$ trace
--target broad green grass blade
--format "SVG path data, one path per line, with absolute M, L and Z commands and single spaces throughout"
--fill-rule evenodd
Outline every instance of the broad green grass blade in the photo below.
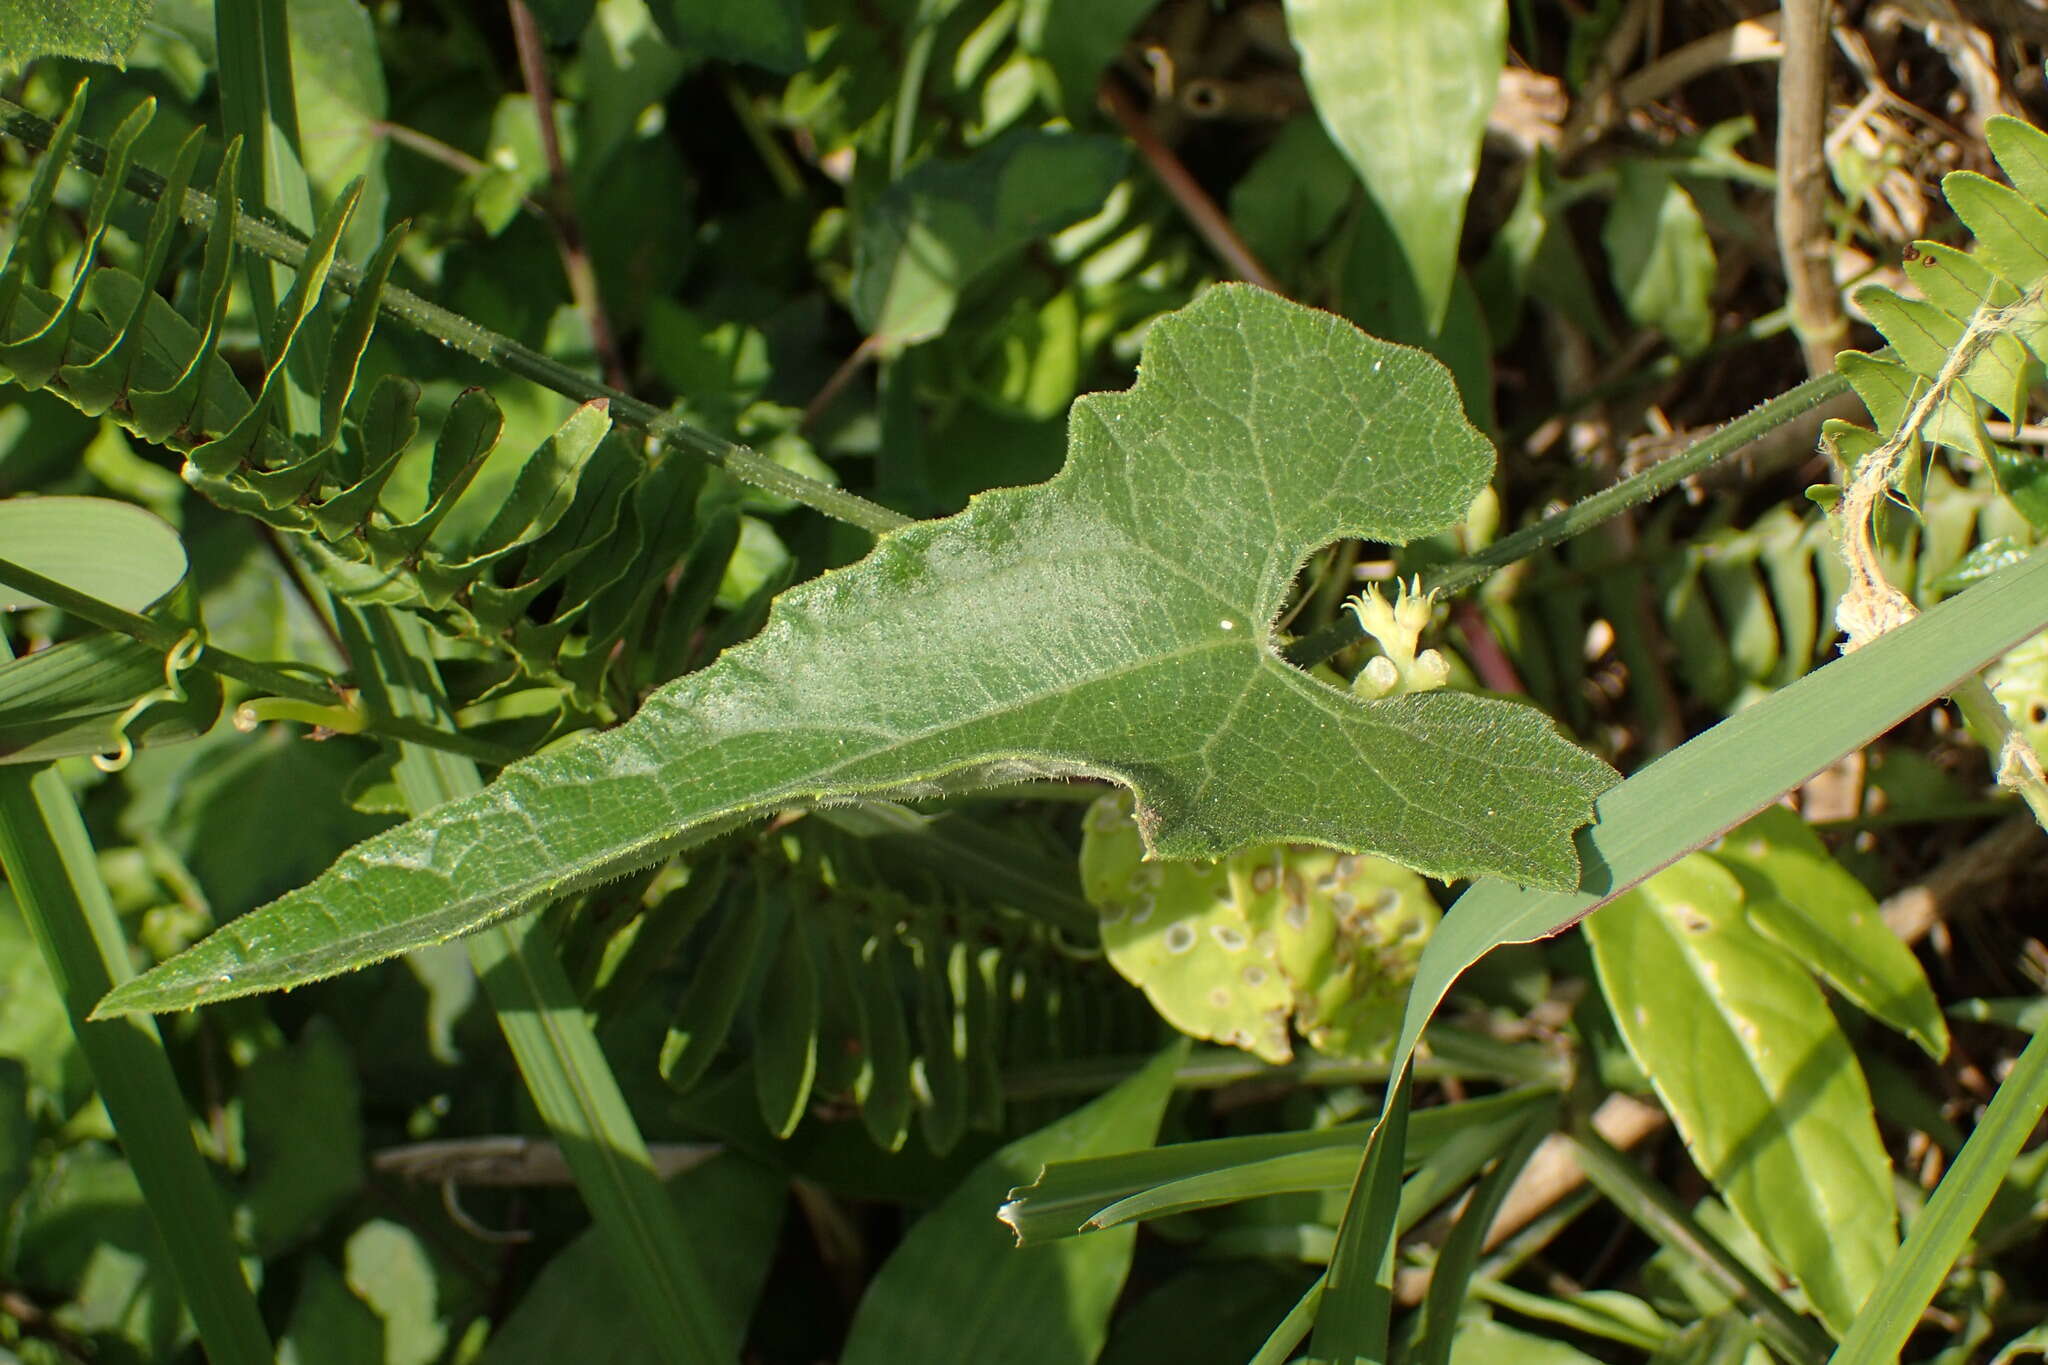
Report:
M 88 834 L 67 788 L 53 769 L 0 768 L 0 865 L 64 1000 L 76 1036 L 166 1250 L 173 1273 L 210 1357 L 223 1365 L 268 1365 L 272 1346 L 240 1265 L 240 1256 L 212 1173 L 193 1144 L 190 1115 L 152 1020 L 138 1018 L 93 1022 L 86 1017 L 94 1001 L 130 973 L 127 944 L 99 873 Z
M 1579 887 L 1562 893 L 1484 882 L 1461 896 L 1438 927 L 1421 959 L 1393 1060 L 1405 1065 L 1423 1026 L 1459 975 L 1494 946 L 1539 939 L 1559 931 L 1735 825 L 1845 754 L 1854 751 L 1945 692 L 1962 678 L 2048 625 L 2048 552 L 2039 551 L 1849 656 L 1837 659 L 1662 757 L 1596 801 L 1597 821 L 1578 836 L 1585 871 Z
M 718 1339 L 716 1306 L 594 1032 L 555 953 L 547 927 L 536 918 L 479 936 L 468 945 L 534 1103 L 553 1132 L 662 1360 L 688 1365 L 731 1358 Z M 244 162 L 250 198 L 302 226 L 311 226 L 310 194 L 296 153 L 297 129 L 285 10 L 256 0 L 222 0 L 216 12 L 223 105 L 230 128 L 247 133 L 254 151 Z M 352 654 L 366 691 L 376 691 L 386 712 L 452 723 L 434 666 L 428 629 L 416 618 L 373 607 L 355 617 L 337 602 L 337 616 L 353 626 L 357 645 Z M 420 812 L 472 793 L 481 785 L 472 760 L 402 744 L 394 775 L 408 807 Z M 269 330 L 276 320 L 269 301 L 287 277 L 252 255 L 248 278 L 259 323 Z M 318 431 L 320 414 L 311 393 L 294 379 L 285 390 L 290 429 L 301 434 Z M 295 355 L 317 374 L 322 357 L 317 345 Z
M 0 500 L 0 546 L 5 546 L 7 558 L 74 589 L 129 611 L 141 612 L 171 591 L 186 576 L 186 555 L 176 530 L 151 512 L 135 505 L 98 497 L 48 496 Z M 42 605 L 33 595 L 0 586 L 0 612 Z
M 1317 1131 L 1269 1134 L 1189 1142 L 1075 1161 L 1057 1161 L 1047 1166 L 1031 1184 L 1012 1190 L 999 1215 L 1026 1245 L 1085 1232 L 1113 1207 L 1156 1188 L 1220 1177 L 1251 1168 L 1273 1169 L 1271 1163 L 1306 1156 L 1340 1159 L 1342 1166 L 1318 1166 L 1317 1185 L 1296 1188 L 1345 1188 L 1353 1181 L 1357 1152 L 1369 1134 L 1370 1124 L 1348 1124 Z M 1403 1169 L 1414 1169 L 1468 1130 L 1509 1131 L 1555 1106 L 1555 1092 L 1532 1088 L 1455 1104 L 1434 1107 L 1412 1117 L 1403 1154 Z M 1237 1198 L 1261 1192 L 1247 1187 Z M 1297 1176 L 1310 1168 L 1297 1166 Z
M 1427 1112 L 1450 1120 L 1435 1122 L 1420 1143 L 1413 1115 L 1403 1155 L 1402 1168 L 1416 1171 L 1415 1179 L 1403 1189 L 1403 1223 L 1419 1215 L 1465 1179 L 1492 1154 L 1511 1144 L 1516 1134 L 1529 1127 L 1547 1128 L 1554 1115 L 1552 1100 L 1538 1092 L 1526 1092 L 1503 1103 L 1484 1101 L 1441 1107 Z M 1347 1189 L 1356 1175 L 1357 1157 L 1350 1148 L 1324 1148 L 1171 1181 L 1118 1201 L 1089 1218 L 1088 1227 L 1102 1228 L 1274 1194 Z
M 1360 176 L 1398 237 L 1416 285 L 1426 327 L 1438 330 L 1449 303 L 1466 203 L 1476 171 L 1487 118 L 1494 104 L 1504 52 L 1508 7 L 1504 0 L 1442 0 L 1410 4 L 1373 0 L 1286 0 L 1287 21 L 1317 113 Z
M 2048 1109 L 2048 1032 L 2034 1034 L 1930 1200 L 1914 1220 L 1897 1255 L 1831 1359 L 1837 1365 L 1896 1359 L 1970 1238 L 2003 1177 Z
M 703 1276 L 700 1249 L 686 1233 L 651 1164 L 645 1144 L 585 1012 L 558 958 L 544 917 L 531 917 L 481 933 L 467 941 L 472 961 L 486 989 L 533 1102 L 557 1140 L 621 1281 L 662 1361 L 682 1365 L 733 1359 L 733 1342 L 724 1339 L 717 1302 Z M 450 721 L 434 670 L 427 627 L 414 616 L 379 608 L 353 609 L 335 604 L 366 690 L 383 711 L 445 724 Z M 393 773 L 409 808 L 429 809 L 472 792 L 482 784 L 470 759 L 403 744 Z
M 1676 1123 L 1695 1162 L 1838 1335 L 1845 1331 L 1897 1246 L 1890 1160 L 1876 1126 L 1868 1088 L 1846 1035 L 1804 963 L 1755 931 L 1747 918 L 1743 883 L 1718 860 L 1701 853 L 1682 860 L 1615 901 L 1586 923 L 1601 986 L 1623 1037 Z
M 1050 1162 L 1140 1147 L 1152 1141 L 1186 1045 L 1176 1044 L 1105 1096 L 989 1156 L 938 1206 L 920 1219 L 869 1286 L 851 1327 L 840 1365 L 892 1365 L 912 1361 L 973 1361 L 980 1365 L 1087 1365 L 1100 1350 L 1130 1262 L 1136 1231 L 1133 1226 L 1050 1246 L 1018 1247 L 989 1213 L 1017 1181 Z
M 514 765 L 489 788 L 358 846 L 309 887 L 248 915 L 102 1005 L 109 1012 L 175 1008 L 310 981 L 471 930 L 666 856 L 714 831 L 789 805 L 960 789 L 1034 776 L 1094 774 L 1132 786 L 1153 852 L 1169 858 L 1208 857 L 1252 844 L 1297 841 L 1386 856 L 1434 876 L 1495 874 L 1558 887 L 1578 882 L 1570 835 L 1613 775 L 1530 708 L 1446 690 L 1366 703 L 1283 663 L 1270 632 L 1304 557 L 1341 535 L 1401 541 L 1460 520 L 1491 466 L 1486 441 L 1464 421 L 1450 378 L 1434 360 L 1253 288 L 1221 286 L 1151 327 L 1136 388 L 1075 403 L 1067 468 L 1048 484 L 983 493 L 960 515 L 887 533 L 865 560 L 787 591 L 755 640 L 656 692 L 626 726 Z
M 223 129 L 227 138 L 242 138 L 239 193 L 247 207 L 265 210 L 304 233 L 312 232 L 315 218 L 311 195 L 299 152 L 300 133 L 290 52 L 288 8 L 261 0 L 217 0 L 214 12 Z M 267 350 L 274 350 L 277 305 L 291 287 L 293 271 L 250 254 L 244 263 L 254 316 Z M 317 430 L 317 408 L 310 393 L 294 382 L 286 390 L 290 429 L 301 434 Z
M 1619 1291 L 1596 1290 L 1550 1295 L 1523 1290 L 1497 1280 L 1475 1281 L 1475 1291 L 1488 1303 L 1497 1305 L 1535 1321 L 1550 1324 L 1653 1354 L 1677 1334 L 1671 1325 L 1640 1297 Z M 1677 1363 L 1658 1360 L 1658 1365 L 1673 1365 Z
M 1511 1141 L 1502 1148 L 1496 1164 L 1478 1184 L 1437 1256 L 1421 1313 L 1420 1338 L 1405 1358 L 1409 1365 L 1448 1365 L 1459 1316 L 1484 1248 L 1486 1235 L 1512 1184 L 1550 1130 L 1550 1123 L 1526 1121 Z
M 1409 1125 L 1413 1086 L 1412 1072 L 1403 1071 L 1388 1091 L 1384 1112 L 1367 1141 L 1344 1216 L 1337 1230 L 1336 1244 L 1310 1340 L 1310 1355 L 1314 1360 L 1382 1365 L 1389 1360 L 1394 1246 L 1402 1221 L 1401 1157 Z
M 659 1365 L 663 1358 L 642 1328 L 601 1233 L 593 1228 L 556 1253 L 493 1335 L 477 1365 L 557 1365 L 585 1361 L 614 1365 Z M 726 1358 L 737 1354 L 775 1253 L 786 1200 L 786 1179 L 744 1157 L 724 1153 L 669 1180 L 665 1194 L 683 1224 L 715 1231 L 720 1254 L 705 1259 L 705 1274 L 719 1313 L 715 1327 Z
M 1596 823 L 1578 835 L 1584 870 L 1579 888 L 1568 892 L 1534 891 L 1482 882 L 1458 900 L 1440 923 L 1421 958 L 1392 1060 L 1396 1068 L 1408 1067 L 1423 1027 L 1463 971 L 1497 945 L 1534 940 L 1557 932 L 1753 814 L 1782 793 L 1871 740 L 2010 648 L 2048 626 L 2048 552 L 2039 551 L 1852 654 L 1838 659 L 1666 755 L 1598 799 Z M 1388 1246 L 1392 1227 L 1382 1223 L 1373 1228 L 1378 1246 Z M 1344 1224 L 1367 1217 L 1355 1197 Z

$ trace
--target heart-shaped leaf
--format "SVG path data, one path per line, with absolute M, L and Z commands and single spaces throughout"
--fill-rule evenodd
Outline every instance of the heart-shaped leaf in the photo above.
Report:
M 1025 777 L 1101 777 L 1132 787 L 1149 851 L 1170 858 L 1214 857 L 1247 844 L 1297 841 L 1383 855 L 1440 878 L 1487 874 L 1551 888 L 1577 883 L 1572 834 L 1614 775 L 1527 706 L 1446 691 L 1366 703 L 1283 662 L 1272 626 L 1307 555 L 1341 536 L 1401 542 L 1455 524 L 1489 476 L 1490 447 L 1464 420 L 1448 372 L 1423 353 L 1370 339 L 1339 319 L 1246 287 L 1222 286 L 1152 328 L 1133 390 L 1076 401 L 1067 468 L 1045 485 L 982 494 L 962 514 L 885 534 L 867 559 L 786 592 L 756 640 L 657 692 L 628 725 L 513 766 L 488 788 L 359 845 L 313 883 L 242 919 L 107 997 L 102 1014 L 167 1009 L 306 982 L 461 933 L 658 859 L 712 833 L 774 809 L 862 798 L 950 792 Z

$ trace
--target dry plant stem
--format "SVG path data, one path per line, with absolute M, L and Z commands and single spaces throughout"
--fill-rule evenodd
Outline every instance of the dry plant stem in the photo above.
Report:
M 729 68 L 722 76 L 722 83 L 731 109 L 784 199 L 794 200 L 803 198 L 805 187 L 802 174 L 764 122 L 751 97 Z
M 1284 297 L 1284 290 L 1250 251 L 1222 211 L 1160 137 L 1116 76 L 1105 76 L 1098 89 L 1099 101 L 1129 138 L 1216 256 L 1239 278 Z
M 1969 727 L 1991 749 L 1999 785 L 2019 794 L 2043 830 L 2048 830 L 2048 775 L 2030 742 L 2011 725 L 2010 719 L 1980 674 L 1971 675 L 1950 694 Z
M 1780 59 L 1785 47 L 1779 35 L 1781 15 L 1773 14 L 1742 20 L 1728 28 L 1696 40 L 1669 53 L 1618 83 L 1617 113 L 1625 113 L 1668 96 L 1696 78 L 1730 66 Z
M 1627 66 L 1648 25 L 1652 0 L 1631 0 L 1602 45 L 1561 134 L 1560 164 L 1564 166 L 1599 139 L 1626 111 L 1619 96 L 1619 75 Z
M 382 137 L 465 176 L 483 176 L 491 169 L 484 161 L 431 135 L 405 125 L 382 120 L 373 120 L 366 127 L 373 136 Z M 547 208 L 538 201 L 524 195 L 521 200 L 522 207 L 537 217 L 545 217 Z
M 1566 1135 L 1554 1133 L 1545 1138 L 1510 1188 L 1487 1233 L 1483 1248 L 1493 1250 L 1584 1185 L 1587 1178 L 1577 1159 L 1575 1144 Z M 1670 1124 L 1664 1109 L 1617 1092 L 1606 1097 L 1592 1117 L 1593 1129 L 1616 1149 L 1627 1151 Z M 1413 1307 L 1426 1297 L 1432 1273 L 1429 1269 L 1413 1268 L 1400 1271 L 1396 1283 L 1396 1299 L 1402 1306 Z M 1453 1225 L 1456 1208 L 1447 1216 L 1433 1220 L 1420 1242 L 1440 1246 Z
M 848 356 L 832 373 L 805 407 L 799 425 L 799 431 L 808 432 L 825 414 L 843 391 L 845 387 L 880 352 L 878 337 L 871 335 L 864 338 Z
M 608 382 L 616 388 L 627 388 L 627 375 L 603 301 L 574 204 L 574 199 L 556 128 L 552 92 L 542 35 L 526 0 L 506 0 L 523 79 L 534 106 L 543 154 L 549 170 L 551 210 L 548 216 L 576 306 L 583 315 Z
M 2038 284 L 2009 309 L 1980 307 L 1946 359 L 1934 382 L 1924 391 L 1890 437 L 1859 460 L 1846 483 L 1839 508 L 1843 550 L 1852 583 L 1836 605 L 1835 622 L 1848 638 L 1842 648 L 1848 653 L 1917 615 L 1917 610 L 1905 596 L 1885 580 L 1875 544 L 1875 514 L 1927 424 L 1960 385 L 1962 375 L 1994 337 L 2012 329 L 2006 321 L 2012 309 L 2037 307 L 2042 297 Z
M 557 1141 L 516 1135 L 503 1135 L 419 1142 L 381 1149 L 372 1155 L 372 1169 L 409 1180 L 500 1187 L 567 1186 L 575 1179 Z M 690 1143 L 650 1143 L 647 1151 L 657 1176 L 665 1181 L 698 1165 L 725 1150 L 720 1144 Z
M 404 125 L 383 121 L 372 121 L 368 126 L 371 133 L 467 176 L 481 176 L 489 172 L 490 167 L 481 160 L 430 135 Z M 522 211 L 554 229 L 548 207 L 530 195 L 522 195 L 519 202 Z
M 2044 848 L 2038 823 L 2027 816 L 2014 815 L 1974 842 L 1943 859 L 1921 881 L 1886 898 L 1880 910 L 1887 925 L 1904 943 L 1916 943 L 1978 891 L 2013 883 L 2036 885 L 2041 878 Z
M 1782 15 L 1783 55 L 1779 71 L 1778 186 L 1775 217 L 1781 259 L 1787 280 L 1795 327 L 1810 375 L 1832 370 L 1833 358 L 1847 335 L 1846 320 L 1833 278 L 1831 240 L 1826 218 L 1828 178 L 1823 152 L 1826 120 L 1830 6 L 1827 0 L 1785 0 Z
M 2015 303 L 2002 307 L 1980 306 L 1938 373 L 1890 438 L 1859 460 L 1839 505 L 1843 549 L 1851 584 L 1836 606 L 1836 623 L 1846 636 L 1844 652 L 1853 651 L 1918 614 L 1909 599 L 1885 580 L 1875 545 L 1875 513 L 1920 434 L 1962 385 L 1962 376 L 1994 338 L 2015 331 L 2017 318 L 2038 314 L 2048 283 L 2035 283 Z M 1962 681 L 1952 694 L 1969 725 L 1993 753 L 1999 784 L 2019 793 L 2044 829 L 2048 829 L 2048 774 L 2027 739 L 2015 729 L 1979 674 Z M 1973 413 L 1976 399 L 1964 393 Z

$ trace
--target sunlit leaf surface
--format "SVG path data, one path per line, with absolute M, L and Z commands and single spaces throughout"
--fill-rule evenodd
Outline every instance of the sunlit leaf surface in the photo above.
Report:
M 1388 856 L 1435 877 L 1487 875 L 1558 888 L 1578 881 L 1571 835 L 1613 775 L 1529 707 L 1447 691 L 1367 703 L 1285 664 L 1270 628 L 1305 557 L 1343 535 L 1402 542 L 1456 523 L 1490 473 L 1490 448 L 1464 420 L 1447 373 L 1422 353 L 1371 340 L 1340 320 L 1247 287 L 1221 286 L 1152 328 L 1133 390 L 1075 403 L 1068 466 L 1049 484 L 982 494 L 960 515 L 886 534 L 864 561 L 788 591 L 755 641 L 656 693 L 627 726 L 515 765 L 488 788 L 360 845 L 311 885 L 245 917 L 107 999 L 107 1012 L 173 1008 L 310 981 L 463 932 L 652 861 L 741 820 L 780 808 L 849 799 L 956 791 L 1032 776 L 1094 776 L 1132 787 L 1148 847 L 1166 858 L 1210 857 L 1257 842 L 1298 841 Z

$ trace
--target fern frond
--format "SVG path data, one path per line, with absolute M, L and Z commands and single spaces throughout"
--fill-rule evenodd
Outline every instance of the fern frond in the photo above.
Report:
M 1835 606 L 1850 583 L 1833 531 L 1819 513 L 1777 504 L 1748 525 L 1729 523 L 1738 501 L 1709 507 L 1710 530 L 1673 535 L 1669 514 L 1651 518 L 1624 555 L 1601 536 L 1581 537 L 1559 555 L 1535 559 L 1512 609 L 1493 607 L 1490 620 L 1530 691 L 1589 733 L 1597 723 L 1596 707 L 1577 684 L 1587 639 L 1613 633 L 1602 656 L 1623 668 L 1634 733 L 1655 735 L 1667 723 L 1658 688 L 1644 682 L 1669 673 L 1689 696 L 1728 714 L 1802 676 L 1825 660 Z M 1925 608 L 2026 554 L 2042 536 L 2012 507 L 1989 469 L 1962 484 L 1937 465 L 1907 488 L 1913 510 L 1884 515 L 1878 547 L 1885 577 Z
M 754 860 L 755 879 L 713 896 L 697 874 L 636 921 L 603 929 L 603 939 L 694 944 L 682 958 L 692 962 L 660 1054 L 662 1076 L 674 1089 L 690 1093 L 734 1056 L 749 1058 L 764 1121 L 785 1136 L 804 1112 L 858 1114 L 871 1139 L 886 1151 L 903 1147 L 914 1118 L 932 1150 L 944 1155 L 970 1130 L 1001 1131 L 1006 1117 L 1002 1076 L 1016 1066 L 1042 1061 L 1146 1052 L 1157 1046 L 1160 1025 L 1140 996 L 1093 954 L 1076 954 L 1048 922 L 934 884 L 914 891 L 919 879 L 880 851 L 888 842 L 849 836 L 804 822 L 783 832 Z M 607 946 L 582 950 L 587 959 L 624 963 L 626 955 Z M 600 921 L 585 921 L 568 935 L 573 945 Z
M 359 402 L 356 391 L 363 354 L 395 290 L 388 280 L 403 237 L 395 230 L 360 271 L 338 262 L 335 251 L 360 193 L 353 186 L 321 217 L 314 239 L 298 250 L 294 284 L 278 309 L 277 348 L 253 399 L 220 354 L 235 257 L 247 228 L 278 229 L 243 221 L 233 194 L 239 148 L 230 145 L 205 206 L 205 251 L 185 315 L 151 288 L 169 259 L 200 152 L 200 134 L 188 135 L 165 178 L 145 177 L 157 200 L 134 274 L 101 259 L 119 187 L 131 181 L 130 151 L 154 115 L 147 100 L 128 116 L 96 159 L 99 170 L 75 262 L 63 279 L 38 280 L 36 270 L 62 170 L 78 151 L 83 86 L 47 139 L 0 273 L 0 380 L 47 391 L 185 456 L 184 480 L 214 503 L 304 539 L 344 596 L 414 609 L 445 633 L 508 656 L 515 676 L 566 691 L 577 713 L 609 719 L 604 680 L 617 645 L 640 627 L 662 579 L 694 544 L 705 463 L 658 450 L 646 456 L 614 428 L 613 400 L 592 395 L 555 434 L 527 456 L 507 496 L 473 541 L 449 546 L 437 535 L 500 440 L 503 416 L 487 392 L 475 389 L 457 398 L 429 452 L 417 441 L 419 388 L 411 380 L 386 376 Z M 319 431 L 297 438 L 278 420 L 285 373 L 318 330 L 327 361 L 317 389 Z M 381 498 L 403 464 L 424 464 L 424 506 L 401 518 Z M 345 306 L 319 307 L 338 278 L 353 294 Z M 552 603 L 546 620 L 529 619 L 536 601 Z M 499 358 L 510 343 L 497 339 L 482 348 Z
M 1909 299 L 1882 285 L 1865 286 L 1855 300 L 1893 348 L 1889 357 L 1844 351 L 1837 364 L 1877 423 L 1875 432 L 1838 421 L 1827 423 L 1827 436 L 1846 457 L 1892 442 L 1930 441 L 1999 467 L 1984 415 L 1986 407 L 2016 426 L 2024 421 L 2029 391 L 2039 381 L 2048 347 L 2048 134 L 2004 115 L 1986 125 L 1991 150 L 2011 187 L 1972 171 L 1951 172 L 1941 186 L 1956 215 L 1977 239 L 1974 253 L 1923 240 L 1908 249 L 1901 264 L 1922 297 Z

